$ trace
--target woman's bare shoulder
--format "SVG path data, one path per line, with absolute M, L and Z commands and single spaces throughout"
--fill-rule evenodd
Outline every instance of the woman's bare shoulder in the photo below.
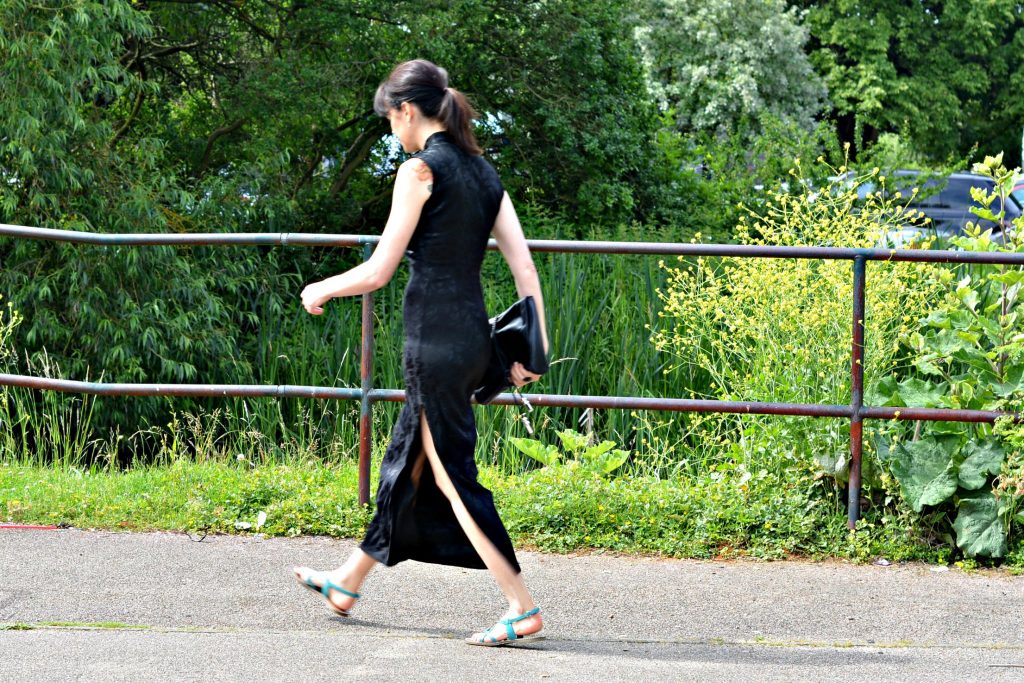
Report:
M 400 167 L 399 172 L 407 173 L 414 177 L 421 182 L 432 182 L 433 178 L 433 173 L 428 163 L 423 159 L 419 157 L 413 157 L 403 162 Z

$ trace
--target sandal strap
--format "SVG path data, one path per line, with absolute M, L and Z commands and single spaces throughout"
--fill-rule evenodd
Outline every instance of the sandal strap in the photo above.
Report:
M 338 591 L 347 596 L 358 600 L 361 596 L 357 593 L 351 592 L 326 578 L 325 577 L 321 590 L 324 597 L 329 599 L 329 594 L 331 589 Z
M 500 620 L 496 626 L 500 624 L 505 626 L 508 640 L 511 641 L 518 639 L 519 637 L 516 633 L 512 624 L 524 620 L 537 614 L 541 611 L 538 606 L 528 611 L 515 617 L 512 617 Z
M 541 608 L 536 607 L 524 613 L 517 616 L 501 620 L 500 623 L 508 625 L 526 619 L 535 615 L 539 613 Z

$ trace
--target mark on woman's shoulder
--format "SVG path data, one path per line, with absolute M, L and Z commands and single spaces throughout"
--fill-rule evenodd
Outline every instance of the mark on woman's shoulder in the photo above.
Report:
M 420 158 L 411 158 L 408 163 L 410 168 L 416 175 L 418 180 L 422 182 L 428 182 L 428 191 L 432 191 L 433 185 L 433 179 L 432 172 L 428 164 Z

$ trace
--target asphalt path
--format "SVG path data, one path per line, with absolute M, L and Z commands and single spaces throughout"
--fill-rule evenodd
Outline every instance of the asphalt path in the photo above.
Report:
M 320 538 L 205 537 L 163 533 L 130 534 L 77 530 L 36 531 L 0 529 L 0 681 L 474 681 L 1024 681 L 1024 578 L 993 570 L 966 572 L 916 564 L 881 566 L 837 563 L 685 561 L 603 555 L 568 556 L 520 552 L 524 575 L 544 613 L 546 639 L 527 645 L 483 649 L 463 644 L 462 637 L 492 624 L 503 610 L 501 596 L 486 572 L 408 562 L 372 573 L 351 619 L 336 617 L 291 578 L 290 566 L 334 567 L 355 547 L 352 541 Z

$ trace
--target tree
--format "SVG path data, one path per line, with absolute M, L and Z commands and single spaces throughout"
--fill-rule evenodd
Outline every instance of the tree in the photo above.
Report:
M 674 114 L 676 128 L 683 133 L 730 133 L 749 125 L 751 137 L 760 132 L 764 120 L 769 117 L 812 131 L 825 100 L 825 92 L 804 51 L 809 32 L 800 24 L 801 14 L 781 0 L 751 3 L 738 0 L 651 0 L 637 33 L 644 57 L 651 91 L 663 109 Z
M 615 222 L 637 217 L 651 204 L 648 194 L 654 120 L 625 13 L 617 5 L 595 0 L 498 3 L 476 0 L 441 1 L 325 0 L 315 3 L 257 1 L 241 4 L 226 0 L 198 3 L 151 0 L 141 4 L 155 25 L 155 35 L 141 40 L 128 64 L 138 75 L 159 82 L 163 98 L 135 120 L 139 126 L 156 126 L 195 184 L 214 187 L 219 202 L 230 202 L 230 196 L 255 196 L 290 220 L 342 231 L 376 229 L 382 224 L 395 157 L 384 143 L 387 127 L 369 108 L 375 88 L 396 62 L 419 57 L 430 59 L 450 70 L 454 86 L 467 93 L 486 117 L 480 133 L 510 190 L 519 197 L 578 217 L 581 222 Z
M 157 232 L 182 228 L 182 210 L 197 203 L 176 174 L 177 165 L 157 128 L 133 125 L 159 88 L 130 68 L 133 45 L 150 39 L 156 33 L 149 18 L 124 1 L 49 4 L 7 0 L 0 4 L 0 170 L 0 221 L 27 225 L 105 232 Z M 228 302 L 255 288 L 257 268 L 253 261 L 228 260 L 214 267 L 208 253 L 185 254 L 173 248 L 102 248 L 20 240 L 0 241 L 0 290 L 27 316 L 15 342 L 19 358 L 47 356 L 65 375 L 80 378 L 101 373 L 113 381 L 186 381 L 202 376 L 246 376 L 251 368 L 238 352 L 241 323 L 252 318 Z M 153 414 L 153 403 L 102 411 L 105 425 L 119 424 L 127 412 Z
M 602 0 L 537 0 L 503 3 L 480 0 L 252 0 L 133 0 L 41 2 L 0 1 L 0 221 L 104 232 L 377 231 L 384 223 L 397 156 L 388 142 L 386 122 L 371 112 L 374 90 L 398 61 L 423 56 L 449 68 L 454 86 L 467 93 L 484 113 L 481 138 L 522 207 L 549 207 L 583 225 L 624 223 L 654 209 L 654 110 L 647 101 L 639 59 L 624 10 Z M 338 270 L 359 254 L 285 249 L 262 254 L 254 249 L 97 248 L 4 239 L 0 244 L 0 288 L 27 316 L 15 342 L 21 358 L 47 353 L 69 377 L 103 374 L 108 381 L 247 381 L 259 372 L 256 334 L 263 312 L 284 310 L 314 268 Z M 161 405 L 134 402 L 98 412 L 100 427 L 161 419 Z
M 937 162 L 968 154 L 975 145 L 986 151 L 1006 150 L 1011 163 L 1018 163 L 1020 135 L 1024 120 L 1024 104 L 1020 94 L 1024 81 L 1024 66 L 1018 58 L 1024 48 L 1024 7 L 1016 0 L 994 0 L 990 2 L 911 0 L 840 0 L 826 2 L 806 1 L 795 3 L 809 10 L 807 21 L 813 37 L 809 49 L 815 68 L 827 82 L 841 136 L 858 150 L 875 141 L 880 133 L 897 133 L 909 140 L 911 147 Z

